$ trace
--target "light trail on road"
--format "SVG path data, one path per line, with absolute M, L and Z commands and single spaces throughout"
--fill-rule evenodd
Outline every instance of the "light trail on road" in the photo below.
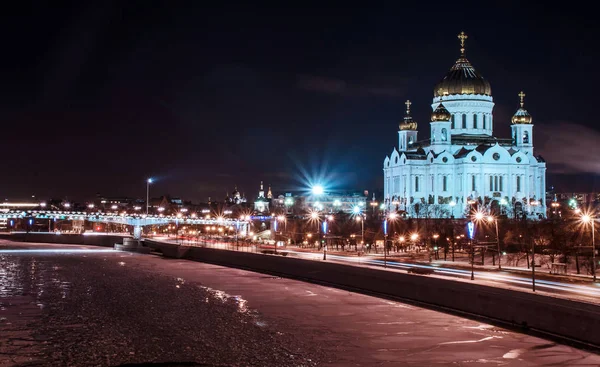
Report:
M 542 288 L 551 293 L 561 293 L 565 292 L 589 296 L 600 297 L 600 286 L 596 283 L 589 285 L 580 285 L 541 279 L 535 279 L 536 287 Z M 456 269 L 433 265 L 416 264 L 387 260 L 386 263 L 388 268 L 405 270 L 414 269 L 421 269 L 432 270 L 435 274 L 461 278 L 470 278 L 471 274 L 471 270 Z M 497 283 L 507 284 L 530 289 L 532 285 L 532 278 L 513 275 L 505 272 L 499 273 L 493 273 L 485 271 L 474 271 L 476 281 L 480 279 Z M 368 259 L 352 256 L 348 256 L 327 254 L 327 259 L 346 263 L 368 265 L 380 267 L 384 267 L 384 261 L 376 259 Z M 321 260 L 321 254 L 289 250 L 284 250 L 301 258 L 313 260 Z

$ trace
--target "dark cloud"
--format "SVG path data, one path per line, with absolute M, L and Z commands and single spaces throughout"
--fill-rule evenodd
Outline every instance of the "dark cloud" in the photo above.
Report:
M 548 171 L 552 173 L 587 173 L 600 174 L 600 132 L 586 126 L 570 122 L 559 122 L 546 125 L 540 124 L 535 126 L 534 133 L 539 134 L 539 141 L 540 145 L 536 149 L 538 154 L 542 155 L 547 162 Z
M 318 76 L 303 75 L 298 77 L 297 87 L 303 90 L 318 92 L 336 95 L 349 96 L 360 96 L 369 95 L 389 97 L 402 97 L 404 92 L 401 88 L 395 87 L 370 84 L 352 83 L 340 79 Z
M 320 92 L 339 95 L 347 93 L 348 89 L 347 83 L 342 80 L 330 78 L 315 76 L 299 76 L 297 86 L 301 89 L 311 91 Z

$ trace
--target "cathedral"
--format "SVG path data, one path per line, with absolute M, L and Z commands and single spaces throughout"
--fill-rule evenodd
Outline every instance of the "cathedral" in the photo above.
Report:
M 542 157 L 534 155 L 533 140 L 533 119 L 524 106 L 525 93 L 519 92 L 520 106 L 511 120 L 511 138 L 498 138 L 493 136 L 494 119 L 492 113 L 494 105 L 490 83 L 474 68 L 466 57 L 465 48 L 466 35 L 462 32 L 458 37 L 460 42 L 460 56 L 445 76 L 434 88 L 430 126 L 430 139 L 418 140 L 418 123 L 411 118 L 410 101 L 406 101 L 406 114 L 399 126 L 398 137 L 398 148 L 385 158 L 383 165 L 385 207 L 389 210 L 396 210 L 409 217 L 448 218 L 467 218 L 473 209 L 477 209 L 497 215 L 506 215 L 510 217 L 538 219 L 546 216 L 545 188 L 546 164 Z

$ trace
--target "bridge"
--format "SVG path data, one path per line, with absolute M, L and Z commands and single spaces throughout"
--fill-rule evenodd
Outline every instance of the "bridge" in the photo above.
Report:
M 65 220 L 101 223 L 110 223 L 133 226 L 133 233 L 135 238 L 140 238 L 143 226 L 164 225 L 173 223 L 177 225 L 211 225 L 231 227 L 235 229 L 236 233 L 248 233 L 250 221 L 245 219 L 237 219 L 222 217 L 198 217 L 194 214 L 190 215 L 177 214 L 177 215 L 156 215 L 117 213 L 99 212 L 89 212 L 38 210 L 8 210 L 10 211 L 0 212 L 0 219 L 5 219 L 12 228 L 17 221 L 28 221 L 26 225 L 32 226 L 36 220 Z

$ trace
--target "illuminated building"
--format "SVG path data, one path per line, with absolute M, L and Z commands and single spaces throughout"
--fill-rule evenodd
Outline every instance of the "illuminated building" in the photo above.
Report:
M 406 101 L 406 115 L 400 125 L 398 146 L 384 161 L 384 205 L 386 209 L 402 211 L 413 217 L 466 217 L 474 205 L 495 212 L 517 217 L 540 218 L 546 216 L 546 164 L 542 157 L 534 155 L 532 117 L 524 107 L 524 92 L 519 93 L 520 106 L 512 118 L 511 138 L 498 138 L 493 136 L 494 121 L 492 112 L 494 105 L 490 84 L 473 67 L 465 55 L 466 34 L 460 33 L 459 38 L 461 46 L 460 56 L 445 77 L 435 86 L 430 125 L 430 139 L 418 141 L 417 136 L 417 122 L 412 119 L 410 111 L 411 101 Z
M 270 205 L 271 198 L 265 197 L 265 194 L 263 186 L 263 182 L 261 181 L 259 194 L 257 198 L 255 199 L 254 204 L 254 208 L 256 213 L 260 214 L 264 214 L 269 213 L 269 203 Z M 269 194 L 272 198 L 270 186 L 269 188 Z

